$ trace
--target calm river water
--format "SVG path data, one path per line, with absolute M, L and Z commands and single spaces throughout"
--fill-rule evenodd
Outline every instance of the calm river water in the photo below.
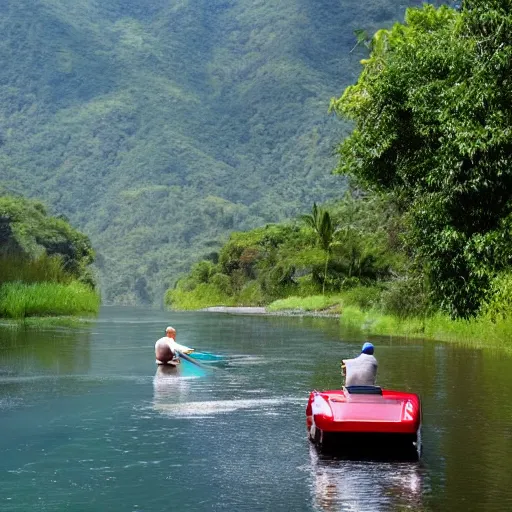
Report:
M 203 313 L 173 313 L 139 309 L 106 307 L 98 319 L 78 329 L 59 328 L 37 331 L 0 329 L 0 511 L 166 511 L 170 510 L 215 511 L 387 511 L 402 510 L 491 511 L 512 510 L 512 359 L 506 355 L 429 342 L 409 341 L 397 338 L 373 338 L 379 363 L 379 385 L 420 393 L 423 403 L 423 459 L 418 463 L 346 461 L 318 455 L 305 438 L 305 408 L 309 390 L 340 386 L 339 359 L 356 355 L 363 340 L 359 335 L 343 331 L 335 319 L 249 316 Z M 185 362 L 176 372 L 157 372 L 152 345 L 169 323 L 178 329 L 178 342 L 226 357 L 217 370 L 203 370 Z

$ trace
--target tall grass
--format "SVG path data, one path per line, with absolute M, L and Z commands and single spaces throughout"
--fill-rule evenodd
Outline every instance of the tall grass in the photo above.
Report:
M 294 296 L 272 302 L 267 308 L 269 311 L 292 310 L 315 311 L 320 311 L 328 309 L 333 313 L 340 312 L 340 307 L 336 308 L 342 301 L 341 296 L 332 296 L 314 295 L 316 296 L 302 297 L 298 297 Z
M 396 336 L 454 342 L 475 347 L 499 347 L 512 352 L 512 318 L 501 319 L 493 322 L 489 317 L 482 316 L 469 320 L 452 320 L 447 316 L 439 313 L 423 318 L 416 317 L 404 318 L 383 314 L 375 310 L 363 311 L 356 307 L 351 306 L 344 309 L 340 319 L 341 324 L 348 327 L 358 329 L 368 334 Z
M 99 309 L 100 299 L 99 295 L 88 286 L 75 281 L 68 284 L 44 282 L 38 283 L 23 283 L 18 281 L 0 284 L 0 317 L 16 319 L 22 319 L 33 316 L 79 315 L 96 313 Z
M 512 315 L 508 317 L 504 316 L 497 318 L 490 315 L 485 315 L 469 320 L 453 320 L 441 313 L 423 316 L 401 317 L 396 315 L 386 314 L 379 310 L 377 305 L 370 307 L 365 307 L 375 301 L 375 292 L 362 293 L 359 289 L 333 296 L 291 297 L 273 302 L 268 307 L 268 311 L 291 310 L 314 311 L 326 311 L 340 314 L 340 321 L 343 326 L 369 334 L 434 340 L 454 342 L 474 347 L 481 347 L 502 348 L 508 351 L 512 351 Z
M 201 283 L 191 291 L 188 291 L 177 288 L 178 289 L 169 290 L 166 295 L 165 302 L 174 309 L 187 310 L 200 309 L 214 305 L 219 306 L 231 306 L 235 305 L 235 298 L 228 295 L 219 290 L 217 287 L 207 283 Z
M 45 330 L 56 326 L 60 327 L 75 328 L 81 327 L 85 324 L 90 321 L 89 315 L 85 316 L 64 316 L 26 317 L 22 319 L 4 318 L 0 318 L 0 329 L 8 329 L 13 330 L 24 329 L 28 327 L 32 330 L 36 330 L 38 329 Z
M 49 256 L 44 253 L 37 258 L 33 259 L 19 255 L 0 255 L 0 283 L 20 281 L 26 283 L 46 282 L 69 283 L 72 281 L 72 277 L 63 269 L 61 257 L 55 255 Z
M 268 311 L 291 310 L 316 311 L 326 311 L 334 314 L 341 313 L 344 306 L 356 306 L 363 310 L 369 309 L 378 302 L 383 289 L 376 287 L 366 287 L 360 286 L 342 292 L 338 294 L 323 296 L 325 295 L 313 295 L 305 297 L 292 296 L 284 299 L 274 301 L 268 307 Z

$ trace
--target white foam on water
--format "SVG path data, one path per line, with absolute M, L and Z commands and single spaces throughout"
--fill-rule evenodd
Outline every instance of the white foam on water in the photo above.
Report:
M 5 410 L 14 408 L 21 405 L 23 403 L 23 399 L 18 397 L 3 397 L 5 398 L 0 398 L 0 410 Z
M 261 356 L 231 356 L 225 360 L 229 362 L 230 366 L 260 365 L 268 364 L 268 358 Z
M 291 396 L 286 398 L 264 399 L 241 399 L 176 403 L 154 403 L 154 408 L 158 411 L 174 417 L 193 418 L 209 416 L 234 412 L 240 410 L 266 408 L 279 406 L 285 403 L 294 403 L 300 400 Z

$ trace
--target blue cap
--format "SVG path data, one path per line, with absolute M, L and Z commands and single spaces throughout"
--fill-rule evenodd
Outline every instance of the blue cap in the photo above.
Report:
M 373 344 L 369 342 L 365 342 L 362 347 L 362 353 L 369 354 L 367 355 L 372 355 L 374 352 L 374 346 Z

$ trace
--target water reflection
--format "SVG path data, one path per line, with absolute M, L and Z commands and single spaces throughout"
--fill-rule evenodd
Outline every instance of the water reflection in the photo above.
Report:
M 312 492 L 315 509 L 324 511 L 371 512 L 406 509 L 411 509 L 417 511 L 427 510 L 422 499 L 426 491 L 425 472 L 419 463 L 363 461 L 342 460 L 318 453 L 311 444 L 310 448 L 311 470 L 313 479 Z
M 210 417 L 214 415 L 229 413 L 242 410 L 262 411 L 263 414 L 274 414 L 276 409 L 288 403 L 296 403 L 298 399 L 293 397 L 269 398 L 235 398 L 222 400 L 214 397 L 206 391 L 207 400 L 198 400 L 197 396 L 201 389 L 205 390 L 208 386 L 203 386 L 209 374 L 204 369 L 185 364 L 181 364 L 177 367 L 162 365 L 158 366 L 153 381 L 154 395 L 153 406 L 155 410 L 168 416 L 193 419 Z M 200 377 L 205 377 L 201 382 Z M 301 405 L 304 400 L 300 400 Z
M 188 392 L 189 388 L 189 383 L 183 371 L 183 365 L 176 366 L 166 365 L 158 365 L 153 379 L 154 397 L 154 402 L 155 408 L 160 409 L 165 405 L 174 403 L 183 399 Z
M 18 375 L 34 373 L 43 370 L 54 375 L 58 375 L 74 373 L 85 373 L 89 370 L 91 363 L 90 354 L 91 350 L 90 333 L 89 329 L 80 330 L 55 327 L 47 330 L 0 327 L 0 374 Z

